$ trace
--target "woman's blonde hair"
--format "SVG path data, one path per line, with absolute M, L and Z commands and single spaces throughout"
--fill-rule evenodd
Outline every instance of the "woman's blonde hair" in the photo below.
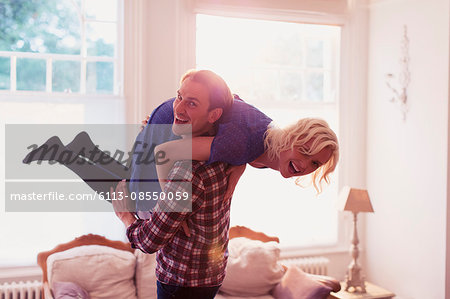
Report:
M 326 147 L 330 147 L 332 151 L 330 159 L 316 170 L 312 175 L 312 180 L 314 187 L 319 194 L 322 190 L 322 180 L 329 184 L 329 176 L 335 169 L 339 159 L 339 148 L 336 134 L 332 131 L 327 122 L 321 119 L 313 118 L 304 118 L 291 125 L 284 128 L 277 127 L 271 124 L 268 129 L 265 136 L 265 146 L 268 156 L 272 160 L 279 159 L 282 151 L 297 149 L 301 153 L 307 155 L 313 155 L 319 152 Z M 309 149 L 303 146 L 312 139 L 312 143 Z M 299 178 L 297 178 L 296 183 L 299 184 Z

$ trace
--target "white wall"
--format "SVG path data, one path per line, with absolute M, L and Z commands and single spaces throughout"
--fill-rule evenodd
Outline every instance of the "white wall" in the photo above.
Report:
M 368 215 L 366 233 L 367 251 L 365 268 L 368 279 L 396 293 L 399 298 L 423 298 L 438 299 L 445 298 L 446 233 L 448 146 L 449 20 L 449 0 L 387 0 L 372 2 L 370 9 L 369 36 L 369 58 L 367 148 L 367 184 L 376 214 Z M 392 72 L 398 75 L 401 43 L 404 23 L 408 27 L 411 81 L 408 91 L 409 112 L 404 122 L 397 106 L 387 100 L 393 95 L 386 87 L 384 74 Z
M 125 43 L 124 47 L 125 81 L 126 117 L 128 123 L 138 123 L 163 101 L 175 96 L 181 76 L 186 70 L 195 67 L 194 55 L 195 49 L 187 45 L 195 43 L 195 36 L 189 33 L 188 28 L 191 21 L 191 0 L 125 0 Z

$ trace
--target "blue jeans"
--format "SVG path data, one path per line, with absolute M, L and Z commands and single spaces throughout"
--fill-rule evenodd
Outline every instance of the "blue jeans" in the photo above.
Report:
M 174 286 L 162 283 L 157 280 L 157 299 L 172 299 L 176 298 L 185 299 L 213 299 L 221 286 L 207 287 L 184 287 Z

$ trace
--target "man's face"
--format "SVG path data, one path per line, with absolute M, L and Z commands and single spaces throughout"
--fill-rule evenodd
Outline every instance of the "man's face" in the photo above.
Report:
M 173 104 L 174 116 L 174 120 L 172 130 L 175 135 L 183 136 L 192 134 L 192 137 L 200 136 L 208 132 L 212 127 L 215 120 L 212 116 L 213 111 L 209 111 L 209 94 L 207 88 L 203 85 L 188 78 L 182 82 L 182 84 L 179 90 L 176 98 Z M 187 125 L 191 125 L 192 131 L 191 131 Z

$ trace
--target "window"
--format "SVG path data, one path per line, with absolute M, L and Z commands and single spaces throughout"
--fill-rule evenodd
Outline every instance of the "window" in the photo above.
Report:
M 318 117 L 327 120 L 334 131 L 338 133 L 338 88 L 340 27 L 226 17 L 198 14 L 196 18 L 196 60 L 197 68 L 204 68 L 213 70 L 222 76 L 229 85 L 233 92 L 249 103 L 256 106 L 268 115 L 281 127 L 304 117 Z M 338 216 L 334 202 L 338 193 L 337 172 L 331 178 L 331 184 L 324 188 L 324 192 L 317 196 L 313 187 L 302 188 L 296 185 L 293 179 L 284 179 L 277 171 L 248 167 L 237 186 L 232 205 L 231 221 L 233 225 L 246 225 L 254 229 L 279 236 L 281 243 L 285 248 L 336 245 L 338 236 Z M 308 178 L 302 179 L 306 185 Z
M 28 1 L 8 1 L 0 3 L 0 33 L 2 37 L 0 41 L 0 91 L 8 91 L 12 93 L 31 92 L 119 95 L 120 91 L 119 56 L 118 45 L 120 20 L 118 7 L 120 0 L 72 0 Z
M 122 12 L 123 0 L 59 0 L 37 1 L 18 0 L 16 1 L 0 1 L 0 139 L 5 141 L 4 124 L 67 124 L 125 124 L 124 105 L 121 95 L 121 53 Z M 94 212 L 88 213 L 67 212 L 57 213 L 5 212 L 4 207 L 5 184 L 0 184 L 0 240 L 0 266 L 36 265 L 36 256 L 38 252 L 51 249 L 58 244 L 69 241 L 78 236 L 89 233 L 99 234 L 113 240 L 124 239 L 124 227 L 112 211 L 101 213 Z M 0 148 L 0 161 L 5 161 L 5 150 Z M 4 174 L 0 171 L 0 181 L 7 181 Z

